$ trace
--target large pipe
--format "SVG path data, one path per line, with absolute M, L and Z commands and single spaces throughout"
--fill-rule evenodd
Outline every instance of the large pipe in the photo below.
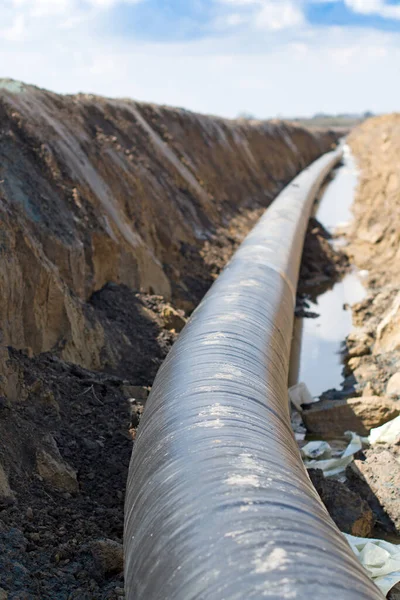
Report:
M 287 382 L 296 288 L 304 238 L 312 203 L 323 180 L 340 158 L 340 150 L 322 157 L 297 177 L 276 199 L 249 235 L 196 310 L 160 369 L 145 408 L 132 456 L 127 487 L 125 531 L 126 596 L 128 600 L 181 600 L 316 599 L 342 600 L 381 599 L 382 595 L 369 578 L 324 508 L 306 473 L 290 425 Z

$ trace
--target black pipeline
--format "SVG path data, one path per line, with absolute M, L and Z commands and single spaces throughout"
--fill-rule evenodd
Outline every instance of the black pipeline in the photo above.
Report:
M 238 600 L 259 599 L 342 600 L 381 599 L 382 595 L 370 580 L 326 511 L 308 478 L 290 427 L 287 382 L 296 288 L 304 238 L 311 207 L 322 182 L 341 156 L 340 150 L 322 157 L 305 170 L 281 193 L 249 235 L 196 310 L 160 369 L 146 405 L 132 456 L 127 487 L 125 526 L 125 554 L 126 596 L 128 600 Z

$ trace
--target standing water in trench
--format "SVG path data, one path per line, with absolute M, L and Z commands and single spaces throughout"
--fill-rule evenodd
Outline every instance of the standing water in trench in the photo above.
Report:
M 291 361 L 291 386 L 298 382 L 304 382 L 315 400 L 328 391 L 334 389 L 332 396 L 338 398 L 343 387 L 344 396 L 353 389 L 351 382 L 348 389 L 343 375 L 343 347 L 346 339 L 353 329 L 351 305 L 364 299 L 366 292 L 362 282 L 364 273 L 353 266 L 340 282 L 335 283 L 331 289 L 319 295 L 314 302 L 308 301 L 310 311 L 319 315 L 315 318 L 297 318 L 295 322 Z M 351 208 L 358 181 L 358 171 L 349 147 L 345 145 L 342 165 L 336 169 L 334 177 L 325 188 L 314 212 L 316 218 L 331 235 L 338 228 L 347 224 L 353 219 Z M 375 527 L 371 534 L 374 543 L 378 540 L 383 540 L 392 544 L 391 552 L 396 552 L 395 547 L 400 544 L 400 536 L 392 530 L 393 525 L 382 524 L 380 520 L 386 509 L 382 505 L 376 517 Z M 300 447 L 308 440 L 321 440 L 322 436 L 311 433 L 306 434 L 300 415 L 295 410 L 292 422 Z M 324 434 L 323 439 L 328 439 L 333 452 L 332 457 L 339 457 L 349 442 L 342 436 Z M 336 237 L 330 241 L 335 248 L 344 247 L 346 243 L 345 237 Z M 332 516 L 343 532 L 343 522 L 338 524 L 337 520 L 343 508 L 338 507 Z M 400 587 L 392 595 L 386 596 L 392 600 L 400 599 Z M 366 501 L 365 488 L 361 488 L 360 500 Z M 345 473 L 338 473 L 339 480 L 346 483 Z M 374 500 L 380 507 L 380 499 L 371 491 Z M 393 579 L 392 585 L 398 582 L 397 572 Z M 390 487 L 393 483 L 384 483 Z
M 317 297 L 316 302 L 310 302 L 310 310 L 319 316 L 315 318 L 302 318 L 296 319 L 294 335 L 294 349 L 292 361 L 297 362 L 298 380 L 306 384 L 313 397 L 318 397 L 327 390 L 335 388 L 339 390 L 343 381 L 342 347 L 346 338 L 352 329 L 352 316 L 349 306 L 364 299 L 365 293 L 359 272 L 355 268 L 329 290 Z M 315 211 L 315 216 L 330 234 L 337 228 L 352 220 L 351 208 L 358 179 L 357 169 L 349 148 L 345 145 L 344 150 L 343 165 L 338 168 L 332 181 L 327 185 Z M 339 238 L 331 242 L 340 246 L 344 240 Z

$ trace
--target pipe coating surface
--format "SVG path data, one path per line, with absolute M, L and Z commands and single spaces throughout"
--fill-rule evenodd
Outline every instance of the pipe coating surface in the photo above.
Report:
M 125 558 L 126 592 L 128 600 L 174 600 L 323 599 L 336 600 L 381 599 L 382 595 L 369 578 L 324 508 L 306 473 L 291 429 L 287 389 L 288 369 L 297 281 L 305 233 L 312 204 L 323 180 L 340 158 L 342 152 L 336 151 L 322 157 L 304 171 L 280 194 L 248 236 L 196 310 L 160 369 L 145 408 L 131 460 L 127 490 L 125 524 Z

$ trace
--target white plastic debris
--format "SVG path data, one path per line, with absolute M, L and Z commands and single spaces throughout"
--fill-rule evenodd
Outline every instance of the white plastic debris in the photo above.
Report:
M 346 437 L 351 437 L 351 441 L 343 453 L 339 457 L 323 459 L 323 453 L 319 459 L 308 460 L 304 460 L 304 464 L 308 469 L 312 468 L 321 469 L 326 477 L 337 475 L 345 471 L 346 467 L 353 461 L 354 454 L 355 454 L 362 449 L 362 441 L 359 435 L 352 432 L 346 432 Z M 321 444 L 325 444 L 325 442 L 318 442 Z M 304 454 L 304 447 L 302 451 Z
M 375 583 L 385 596 L 386 596 L 391 589 L 400 582 L 400 546 L 381 540 L 355 537 L 348 534 L 344 534 L 352 549 Z
M 371 429 L 370 434 L 368 440 L 371 445 L 382 443 L 394 443 L 400 439 L 400 414 L 399 416 L 385 424 L 377 428 Z
M 326 459 L 332 457 L 332 451 L 331 447 L 327 442 L 321 441 L 312 441 L 305 445 L 301 450 L 303 457 L 311 459 L 322 459 L 322 458 Z
M 300 412 L 302 412 L 302 405 L 306 405 L 314 403 L 315 401 L 307 387 L 305 383 L 301 382 L 289 388 L 289 398 L 292 403 L 296 409 Z

